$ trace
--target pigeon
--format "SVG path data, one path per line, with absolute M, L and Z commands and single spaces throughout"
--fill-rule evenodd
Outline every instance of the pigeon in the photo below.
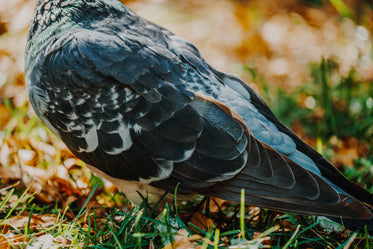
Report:
M 249 86 L 238 77 L 216 70 L 203 59 L 195 46 L 186 40 L 159 26 L 138 16 L 118 0 L 39 0 L 29 29 L 25 58 L 25 79 L 30 102 L 36 114 L 46 126 L 62 140 L 74 155 L 86 163 L 92 172 L 113 182 L 137 206 L 146 197 L 150 203 L 156 203 L 163 195 L 166 202 L 172 200 L 176 191 L 178 200 L 187 200 L 199 195 L 219 198 L 240 203 L 243 188 L 245 203 L 269 209 L 307 215 L 325 216 L 342 221 L 347 227 L 373 230 L 373 195 L 347 179 L 321 155 L 303 141 L 277 119 L 263 99 Z

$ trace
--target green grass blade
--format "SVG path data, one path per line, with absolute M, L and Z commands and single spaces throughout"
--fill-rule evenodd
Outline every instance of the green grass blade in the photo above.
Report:
M 215 230 L 214 239 L 214 249 L 218 249 L 219 242 L 220 238 L 220 230 L 218 229 Z
M 7 214 L 4 218 L 4 220 L 8 219 L 13 212 L 23 200 L 23 199 L 31 186 L 31 184 L 30 184 L 18 199 L 15 204 Z
M 241 237 L 244 241 L 245 239 L 245 191 L 242 187 L 241 192 L 240 210 L 240 223 Z
M 350 10 L 347 6 L 343 1 L 344 0 L 329 0 L 330 2 L 335 8 L 340 15 L 347 17 L 352 17 L 352 14 Z
M 14 188 L 12 188 L 5 197 L 4 199 L 0 204 L 0 212 L 4 206 L 7 202 L 14 192 Z
M 80 218 L 87 210 L 85 209 L 89 201 L 92 197 L 94 193 L 98 187 L 98 186 L 97 182 L 92 189 L 90 194 L 85 202 L 78 213 L 76 217 L 72 223 L 70 227 L 70 233 L 71 231 L 75 226 L 77 222 Z
M 300 229 L 300 225 L 298 225 L 295 231 L 289 240 L 282 248 L 283 249 L 284 249 L 288 248 L 291 244 L 297 237 L 297 235 Z

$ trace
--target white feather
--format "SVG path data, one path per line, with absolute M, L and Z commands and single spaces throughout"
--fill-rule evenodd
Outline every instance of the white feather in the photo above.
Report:
M 161 160 L 153 159 L 153 160 L 158 166 L 158 174 L 149 178 L 145 179 L 140 177 L 139 180 L 142 183 L 149 184 L 154 181 L 157 181 L 162 180 L 168 178 L 171 174 L 173 170 L 174 165 L 172 161 L 166 160 Z
M 119 129 L 118 131 L 121 138 L 123 142 L 122 152 L 127 150 L 131 147 L 133 143 L 132 139 L 130 135 L 130 131 L 128 125 L 122 124 Z
M 84 137 L 85 140 L 87 144 L 87 148 L 78 148 L 80 149 L 79 152 L 93 152 L 98 146 L 98 141 L 97 132 L 95 128 L 93 128 L 89 130 Z

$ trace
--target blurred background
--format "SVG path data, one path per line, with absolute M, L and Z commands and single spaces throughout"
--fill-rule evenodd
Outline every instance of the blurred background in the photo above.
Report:
M 205 59 L 218 70 L 237 74 L 262 95 L 282 121 L 341 169 L 351 178 L 372 190 L 373 134 L 373 52 L 372 48 L 373 4 L 368 0 L 286 0 L 279 1 L 263 0 L 128 0 L 123 2 L 141 16 L 158 24 L 187 39 L 196 45 Z M 20 164 L 39 169 L 41 165 L 58 165 L 73 157 L 53 135 L 44 129 L 29 107 L 24 81 L 24 52 L 28 27 L 37 0 L 0 0 L 0 165 L 7 168 Z M 9 171 L 0 171 L 0 179 L 10 179 Z M 52 174 L 59 172 L 64 177 L 75 162 L 68 162 L 67 172 L 62 173 L 55 169 Z
M 370 0 L 181 0 L 128 0 L 123 2 L 140 15 L 170 30 L 195 44 L 205 59 L 218 70 L 236 74 L 261 94 L 281 120 L 340 169 L 349 178 L 373 192 L 373 33 L 373 4 Z M 1 216 L 8 218 L 21 198 L 25 202 L 26 210 L 34 210 L 34 203 L 41 210 L 46 206 L 55 207 L 50 211 L 41 211 L 58 215 L 57 206 L 61 206 L 63 211 L 68 206 L 81 208 L 87 199 L 93 182 L 99 182 L 101 187 L 95 193 L 88 206 L 98 206 L 127 208 L 125 198 L 117 193 L 115 187 L 92 176 L 80 161 L 76 159 L 56 137 L 42 125 L 29 106 L 24 80 L 24 54 L 28 25 L 33 15 L 36 0 L 0 0 L 0 200 L 7 201 L 9 213 L 1 211 Z M 66 216 L 73 220 L 77 213 L 68 209 Z M 104 209 L 97 209 L 97 216 L 103 215 Z M 13 234 L 12 229 L 6 230 L 0 227 L 4 233 Z M 23 195 L 27 185 L 29 192 Z M 17 185 L 15 193 L 12 188 Z M 29 216 L 25 214 L 26 222 Z

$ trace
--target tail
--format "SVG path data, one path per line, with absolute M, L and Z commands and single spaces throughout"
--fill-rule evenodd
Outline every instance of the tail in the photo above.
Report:
M 361 233 L 364 233 L 366 231 L 371 235 L 373 235 L 373 217 L 372 219 L 364 220 L 352 219 L 344 218 L 330 217 L 326 217 L 329 219 L 341 224 L 347 228 L 351 230 L 360 230 Z M 366 206 L 373 215 L 373 208 L 369 206 L 366 205 Z

